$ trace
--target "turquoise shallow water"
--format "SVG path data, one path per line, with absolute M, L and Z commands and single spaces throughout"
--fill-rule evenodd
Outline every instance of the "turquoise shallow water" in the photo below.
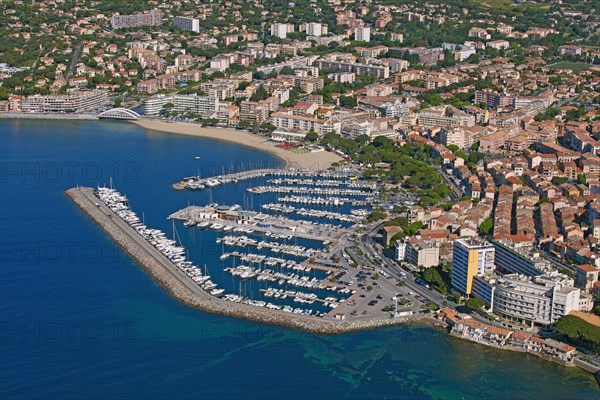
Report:
M 217 141 L 147 131 L 127 123 L 59 121 L 0 121 L 0 259 L 0 397 L 5 398 L 223 398 L 344 398 L 477 399 L 481 398 L 592 399 L 600 394 L 592 376 L 575 369 L 564 368 L 531 356 L 498 351 L 448 337 L 444 331 L 419 327 L 401 327 L 336 336 L 320 336 L 211 315 L 187 308 L 171 298 L 64 196 L 63 191 L 70 186 L 108 183 L 111 175 L 118 189 L 127 194 L 135 211 L 143 212 L 147 224 L 169 231 L 170 223 L 164 218 L 171 212 L 190 203 L 204 204 L 209 201 L 210 193 L 175 192 L 169 188 L 173 182 L 200 169 L 202 176 L 252 165 L 279 165 L 277 158 L 243 147 Z M 248 204 L 259 200 L 246 198 L 242 187 L 228 186 L 213 192 L 213 201 Z M 213 245 L 206 237 L 191 238 L 183 234 L 195 253 L 202 254 Z M 202 163 L 193 159 L 202 155 Z

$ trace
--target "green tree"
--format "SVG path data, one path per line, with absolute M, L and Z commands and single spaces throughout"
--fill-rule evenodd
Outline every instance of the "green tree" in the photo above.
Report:
M 468 308 L 475 311 L 480 310 L 483 306 L 484 308 L 485 304 L 484 301 L 476 297 L 474 297 L 466 300 L 465 304 L 467 308 Z
M 315 130 L 311 128 L 309 132 L 307 133 L 305 138 L 310 141 L 313 142 L 317 141 L 319 137 L 317 132 L 313 131 Z
M 556 324 L 556 331 L 569 341 L 575 344 L 580 345 L 594 351 L 599 352 L 600 350 L 600 329 L 578 317 L 570 315 L 566 315 L 559 319 Z
M 489 217 L 480 224 L 479 229 L 484 235 L 488 235 L 492 233 L 493 225 L 493 219 L 490 217 Z

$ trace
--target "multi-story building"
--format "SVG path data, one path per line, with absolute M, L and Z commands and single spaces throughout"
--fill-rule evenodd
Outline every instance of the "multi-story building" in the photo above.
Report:
M 319 59 L 314 64 L 320 69 L 332 71 L 338 71 L 351 72 L 360 75 L 374 75 L 378 78 L 383 79 L 387 79 L 389 76 L 389 66 L 375 65 L 356 63 Z
M 305 57 L 296 57 L 284 62 L 268 65 L 261 67 L 257 68 L 257 72 L 260 72 L 268 75 L 274 72 L 279 73 L 285 66 L 295 69 L 306 67 L 308 59 Z
M 450 106 L 441 106 L 437 107 L 431 107 L 420 111 L 418 115 L 419 126 L 426 128 L 432 128 L 436 127 L 443 128 L 457 127 L 462 126 L 471 127 L 475 126 L 475 116 L 468 114 Z
M 219 109 L 219 99 L 215 97 L 206 96 L 174 94 L 176 95 L 160 95 L 147 99 L 144 103 L 144 111 L 146 115 L 154 115 L 159 114 L 162 109 L 169 103 L 173 105 L 171 109 L 172 111 L 181 112 L 187 112 L 201 115 L 207 117 L 213 116 Z
M 359 27 L 355 29 L 354 33 L 354 37 L 356 41 L 360 41 L 369 42 L 370 40 L 371 28 L 367 27 Z
M 173 21 L 175 26 L 183 30 L 192 31 L 198 33 L 199 33 L 200 30 L 199 19 L 179 16 L 176 16 Z
M 517 274 L 512 274 L 491 278 L 475 277 L 474 282 L 479 297 L 489 306 L 493 313 L 501 317 L 521 323 L 543 325 L 554 323 L 561 317 L 568 314 L 574 310 L 580 310 L 580 300 L 581 290 L 573 287 L 573 281 L 564 275 L 554 272 L 538 276 L 532 278 Z
M 294 30 L 294 24 L 290 24 L 276 23 L 271 26 L 271 28 L 270 32 L 272 36 L 280 37 L 278 38 L 284 39 L 287 37 L 287 33 L 289 32 L 293 32 Z
M 314 36 L 319 37 L 323 35 L 323 25 L 320 23 L 311 22 L 307 24 L 306 25 L 305 29 L 306 31 L 306 35 L 309 36 Z
M 66 95 L 40 95 L 38 94 L 22 98 L 18 105 L 18 109 L 12 108 L 11 110 L 29 113 L 56 113 L 83 112 L 93 110 L 109 104 L 108 92 L 101 90 L 89 90 L 69 89 Z
M 404 259 L 411 264 L 417 267 L 422 267 L 427 268 L 437 266 L 440 262 L 440 243 L 436 241 L 419 239 L 415 237 L 411 237 L 407 242 L 405 249 L 405 255 Z
M 517 247 L 511 240 L 504 239 L 492 240 L 492 244 L 496 250 L 495 257 L 496 268 L 503 273 L 516 273 L 528 276 L 536 276 L 541 275 L 552 270 L 550 262 L 542 258 L 539 253 L 533 249 L 530 245 Z
M 162 23 L 163 12 L 159 9 L 155 8 L 145 13 L 141 13 L 129 15 L 113 15 L 111 19 L 111 24 L 113 29 L 130 28 L 134 27 L 151 26 L 160 26 Z
M 589 264 L 583 264 L 576 267 L 576 283 L 577 287 L 581 288 L 585 291 L 590 291 L 593 289 L 594 285 L 599 279 L 600 269 L 593 266 Z
M 207 95 L 211 97 L 215 97 L 221 100 L 234 97 L 236 88 L 236 86 L 232 84 L 227 82 L 209 81 L 201 84 L 201 90 Z
M 481 90 L 475 92 L 475 103 L 485 103 L 488 107 L 493 108 L 503 107 L 514 106 L 515 96 L 505 93 L 494 92 L 490 90 Z
M 270 120 L 271 124 L 277 127 L 288 131 L 307 132 L 313 130 L 320 135 L 332 132 L 339 134 L 341 133 L 341 122 L 337 120 L 325 120 L 305 115 L 298 115 L 288 114 L 280 112 L 277 112 L 271 115 Z
M 451 280 L 452 286 L 462 293 L 471 295 L 473 288 L 473 279 L 477 276 L 485 276 L 494 272 L 494 262 L 495 250 L 493 245 L 486 241 L 476 238 L 464 238 L 455 240 L 453 250 L 452 269 Z

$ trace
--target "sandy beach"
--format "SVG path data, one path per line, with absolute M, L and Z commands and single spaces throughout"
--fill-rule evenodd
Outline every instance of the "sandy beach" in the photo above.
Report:
M 271 153 L 284 161 L 287 168 L 306 168 L 314 170 L 322 170 L 327 168 L 333 163 L 342 159 L 341 157 L 330 152 L 325 151 L 303 154 L 298 154 L 276 147 L 265 144 L 266 138 L 253 135 L 247 132 L 222 128 L 203 128 L 195 124 L 178 122 L 172 123 L 162 121 L 150 120 L 137 120 L 132 122 L 146 129 L 155 130 L 164 132 L 196 136 L 228 141 L 242 145 L 247 146 Z

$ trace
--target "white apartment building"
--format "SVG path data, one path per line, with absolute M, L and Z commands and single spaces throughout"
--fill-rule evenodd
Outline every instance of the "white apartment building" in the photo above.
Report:
M 371 28 L 367 27 L 357 27 L 354 32 L 354 35 L 355 41 L 360 41 L 369 42 L 370 38 Z
M 419 126 L 426 128 L 432 128 L 436 127 L 445 128 L 462 126 L 471 127 L 475 126 L 475 116 L 468 114 L 453 107 L 447 106 L 441 106 L 437 107 L 431 107 L 421 110 L 418 115 Z
M 516 273 L 528 276 L 537 276 L 553 270 L 549 262 L 541 257 L 540 254 L 531 247 L 518 247 L 514 245 L 512 241 L 501 239 L 492 241 L 492 243 L 496 250 L 496 254 L 495 261 L 497 269 L 501 272 L 506 273 Z
M 510 320 L 528 324 L 547 325 L 555 322 L 561 317 L 575 310 L 579 310 L 580 296 L 580 289 L 573 287 L 573 280 L 557 272 L 550 272 L 543 275 L 532 277 L 516 274 L 511 274 L 489 279 L 478 277 L 474 279 L 474 293 L 487 304 L 494 314 Z
M 306 35 L 309 36 L 316 36 L 318 37 L 322 36 L 323 32 L 323 27 L 321 23 L 320 23 L 311 22 L 306 25 Z
M 14 110 L 27 113 L 79 112 L 90 111 L 108 104 L 109 100 L 108 93 L 103 90 L 87 90 L 69 89 L 66 95 L 43 95 L 35 94 L 22 99 L 19 109 Z
M 197 32 L 195 33 L 199 33 L 200 30 L 199 19 L 184 17 L 180 16 L 176 16 L 173 21 L 175 26 L 183 30 Z
M 341 130 L 341 122 L 336 120 L 324 120 L 309 116 L 303 115 L 295 115 L 279 112 L 273 113 L 270 118 L 270 123 L 277 127 L 287 131 L 298 132 L 306 132 L 313 130 L 320 135 L 332 132 L 340 134 Z
M 148 99 L 144 103 L 144 111 L 146 115 L 154 115 L 159 114 L 166 104 L 170 103 L 173 104 L 172 111 L 181 112 L 188 112 L 208 117 L 211 116 L 219 110 L 219 99 L 215 97 L 192 95 L 184 95 L 176 94 L 174 95 L 158 95 Z
M 284 39 L 287 37 L 287 33 L 289 32 L 293 32 L 294 30 L 294 24 L 290 24 L 276 23 L 271 26 L 271 28 L 270 32 L 272 36 L 280 37 L 278 38 Z

